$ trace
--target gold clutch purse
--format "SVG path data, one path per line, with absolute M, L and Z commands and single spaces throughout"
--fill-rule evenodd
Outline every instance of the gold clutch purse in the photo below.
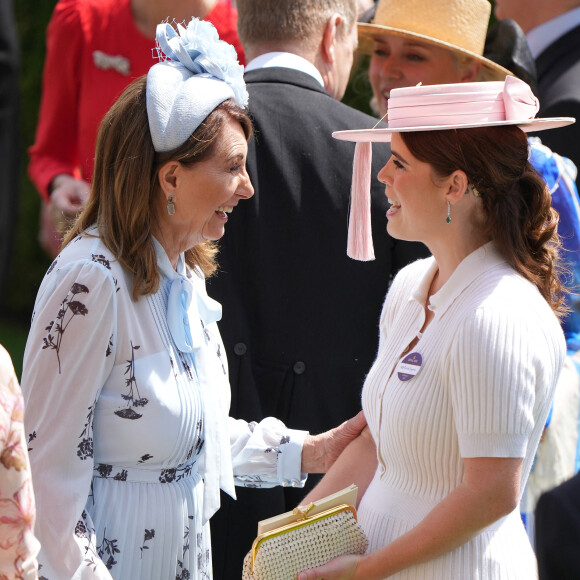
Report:
M 341 555 L 365 553 L 368 545 L 367 538 L 357 521 L 355 505 L 357 489 L 355 485 L 305 507 L 300 507 L 274 518 L 259 523 L 258 535 L 244 561 L 242 580 L 295 580 L 296 576 L 301 570 L 319 566 Z

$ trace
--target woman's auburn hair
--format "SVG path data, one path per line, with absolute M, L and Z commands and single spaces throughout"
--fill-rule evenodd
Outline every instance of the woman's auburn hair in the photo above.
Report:
M 152 233 L 152 225 L 161 189 L 159 183 L 159 169 L 168 161 L 176 161 L 187 166 L 205 160 L 213 154 L 223 126 L 229 117 L 240 122 L 247 140 L 252 136 L 252 125 L 247 113 L 230 98 L 216 107 L 193 133 L 185 143 L 171 152 L 155 153 L 149 128 L 146 103 L 146 74 L 129 85 L 107 113 L 100 124 L 96 144 L 94 170 L 90 195 L 87 205 L 65 237 L 63 247 L 95 225 L 104 244 L 127 270 L 134 274 L 133 299 L 157 292 L 160 278 Z M 199 267 L 205 276 L 211 276 L 217 268 L 216 260 L 217 246 L 212 242 L 205 242 L 185 251 L 185 263 L 192 268 Z
M 481 199 L 484 216 L 483 226 L 485 234 L 491 238 L 511 266 L 524 277 L 533 283 L 558 317 L 562 318 L 570 310 L 565 303 L 565 287 L 563 281 L 568 274 L 559 257 L 562 245 L 557 230 L 559 216 L 551 206 L 551 195 L 545 182 L 529 161 L 527 135 L 516 126 L 497 126 L 466 129 L 401 133 L 401 137 L 412 155 L 420 161 L 430 164 L 436 176 L 445 177 L 457 170 L 463 171 Z

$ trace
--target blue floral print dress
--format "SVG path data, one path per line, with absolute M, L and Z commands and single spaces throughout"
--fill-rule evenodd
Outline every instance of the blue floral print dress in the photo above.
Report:
M 161 246 L 155 241 L 161 280 L 157 293 L 132 301 L 132 275 L 115 260 L 93 229 L 69 243 L 49 268 L 38 293 L 24 359 L 22 385 L 26 408 L 25 423 L 37 505 L 37 536 L 41 543 L 39 578 L 48 580 L 83 579 L 153 580 L 212 579 L 209 519 L 219 506 L 219 487 L 234 496 L 234 484 L 248 486 L 303 485 L 305 477 L 300 471 L 300 455 L 305 432 L 288 430 L 280 421 L 269 417 L 258 424 L 228 418 L 230 399 L 226 357 L 216 324 L 221 316 L 221 306 L 206 295 L 203 275 L 185 267 L 183 256 L 174 270 Z

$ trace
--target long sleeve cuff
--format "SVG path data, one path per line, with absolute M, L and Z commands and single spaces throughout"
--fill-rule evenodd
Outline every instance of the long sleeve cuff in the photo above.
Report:
M 302 450 L 305 438 L 308 434 L 308 431 L 293 430 L 289 429 L 289 440 L 281 444 L 278 459 L 278 478 L 282 486 L 287 487 L 303 487 L 307 478 L 307 474 L 301 472 L 301 468 Z

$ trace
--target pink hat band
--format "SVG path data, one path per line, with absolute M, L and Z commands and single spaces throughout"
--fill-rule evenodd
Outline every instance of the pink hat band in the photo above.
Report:
M 470 125 L 493 122 L 524 122 L 534 118 L 539 109 L 539 103 L 528 85 L 515 77 L 507 77 L 505 82 L 489 82 L 440 85 L 435 95 L 432 86 L 421 86 L 393 89 L 388 102 L 388 128 L 460 125 Z

